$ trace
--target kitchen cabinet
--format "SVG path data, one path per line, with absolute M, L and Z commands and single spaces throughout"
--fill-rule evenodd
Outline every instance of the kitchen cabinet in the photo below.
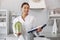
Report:
M 57 34 L 58 33 L 58 29 L 57 20 L 60 20 L 60 8 L 55 8 L 57 9 L 50 10 L 49 16 L 49 20 L 53 20 L 52 32 L 52 34 Z
M 0 34 L 7 34 L 5 35 L 9 34 L 9 11 L 5 9 L 0 9 Z

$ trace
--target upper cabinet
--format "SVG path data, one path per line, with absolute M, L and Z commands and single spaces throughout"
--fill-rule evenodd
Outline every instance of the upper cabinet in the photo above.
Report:
M 29 0 L 28 2 L 30 5 L 30 9 L 42 9 L 46 8 L 45 0 Z

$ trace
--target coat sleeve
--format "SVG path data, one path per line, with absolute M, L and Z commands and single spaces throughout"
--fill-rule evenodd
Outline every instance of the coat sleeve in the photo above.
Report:
M 13 34 L 16 36 L 18 36 L 14 33 L 16 33 L 15 26 L 15 24 L 17 20 L 15 19 L 14 18 L 12 26 L 13 30 Z

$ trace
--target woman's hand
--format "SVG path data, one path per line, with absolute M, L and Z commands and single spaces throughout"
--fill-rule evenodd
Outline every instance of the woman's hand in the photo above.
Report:
M 40 26 L 38 29 L 37 27 L 37 32 L 41 32 L 42 30 Z
M 18 35 L 16 36 L 20 36 L 22 34 L 20 33 L 14 33 Z

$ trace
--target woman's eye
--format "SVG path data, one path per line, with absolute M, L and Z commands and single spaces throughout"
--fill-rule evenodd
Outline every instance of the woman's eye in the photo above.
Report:
M 24 9 L 29 9 L 29 7 L 24 7 Z
M 26 7 L 23 8 L 26 9 Z
M 28 7 L 27 7 L 28 9 L 30 8 Z

